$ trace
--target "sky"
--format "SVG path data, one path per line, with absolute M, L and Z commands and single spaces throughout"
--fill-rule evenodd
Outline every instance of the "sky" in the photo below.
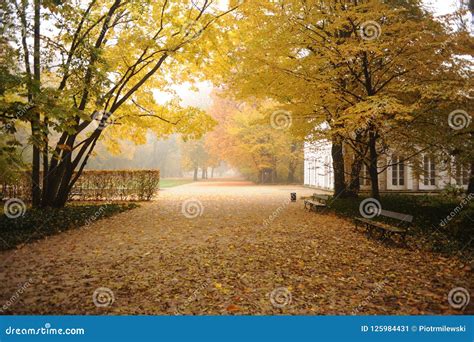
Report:
M 175 92 L 181 97 L 183 106 L 192 106 L 200 108 L 204 110 L 208 109 L 212 105 L 212 101 L 210 95 L 213 89 L 212 83 L 208 82 L 201 82 L 196 84 L 196 86 L 199 91 L 197 92 L 190 90 L 190 85 L 188 84 L 174 86 Z M 434 12 L 436 16 L 445 15 L 453 12 L 458 8 L 459 0 L 424 0 L 425 5 Z M 158 101 L 166 101 L 166 95 L 160 94 Z

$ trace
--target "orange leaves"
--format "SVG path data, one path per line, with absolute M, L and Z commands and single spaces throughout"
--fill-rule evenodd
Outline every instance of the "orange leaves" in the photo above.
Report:
M 233 304 L 229 304 L 231 305 L 228 305 L 226 309 L 227 311 L 227 312 L 231 313 L 235 313 L 241 311 L 241 308 L 238 306 Z

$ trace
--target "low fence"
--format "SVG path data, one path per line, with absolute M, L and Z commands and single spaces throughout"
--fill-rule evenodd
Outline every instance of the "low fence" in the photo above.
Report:
M 116 200 L 131 201 L 135 200 L 146 201 L 151 200 L 159 188 L 160 174 L 160 170 L 86 170 L 81 175 L 70 193 L 70 200 L 85 201 L 93 201 Z M 3 199 L 14 198 L 20 198 L 26 201 L 31 200 L 31 185 L 30 172 L 23 172 L 17 176 L 15 181 L 11 184 L 1 184 L 1 195 Z

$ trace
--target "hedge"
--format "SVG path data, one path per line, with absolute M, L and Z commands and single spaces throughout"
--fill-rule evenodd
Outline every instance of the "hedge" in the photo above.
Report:
M 85 170 L 74 186 L 70 194 L 70 200 L 87 201 L 126 200 L 131 201 L 136 200 L 143 201 L 151 200 L 159 188 L 160 174 L 160 170 Z M 20 198 L 26 201 L 31 200 L 31 187 L 30 172 L 23 172 L 17 176 L 14 184 L 7 184 L 5 183 L 1 185 L 1 195 L 4 200 L 10 198 Z

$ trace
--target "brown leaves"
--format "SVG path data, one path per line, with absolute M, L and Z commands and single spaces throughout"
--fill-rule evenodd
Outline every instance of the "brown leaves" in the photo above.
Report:
M 93 223 L 89 229 L 69 231 L 0 255 L 1 259 L 9 257 L 9 263 L 4 267 L 0 284 L 0 301 L 7 301 L 17 288 L 19 279 L 33 278 L 35 284 L 11 309 L 12 313 L 33 314 L 173 314 L 203 314 L 351 314 L 356 308 L 359 314 L 451 314 L 460 312 L 450 309 L 446 296 L 453 287 L 469 287 L 473 272 L 454 258 L 443 258 L 420 249 L 411 250 L 388 247 L 353 230 L 350 222 L 330 214 L 304 212 L 302 202 L 288 205 L 266 228 L 261 224 L 289 195 L 285 186 L 217 186 L 202 182 L 169 189 L 159 195 L 159 200 L 111 218 Z M 94 289 L 105 286 L 113 289 L 116 300 L 113 305 L 102 311 L 93 305 L 91 298 Z M 199 198 L 205 206 L 204 214 L 194 219 L 184 217 L 178 204 L 191 195 Z M 272 305 L 269 295 L 277 288 L 286 288 L 291 294 L 291 303 L 280 308 Z M 312 194 L 313 190 L 300 189 L 297 194 Z

